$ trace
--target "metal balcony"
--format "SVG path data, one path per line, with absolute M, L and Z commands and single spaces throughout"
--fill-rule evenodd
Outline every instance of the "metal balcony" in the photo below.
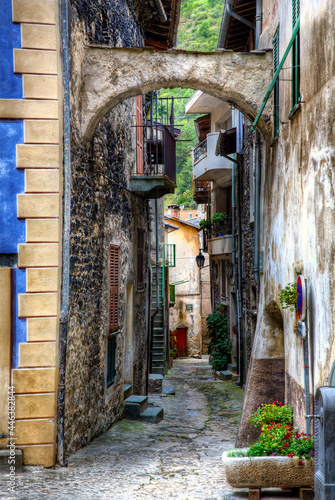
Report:
M 219 132 L 215 133 L 209 133 L 204 141 L 197 146 L 193 151 L 193 179 L 197 181 L 214 181 L 219 182 L 222 187 L 231 184 L 232 174 L 232 162 L 223 157 L 215 155 L 216 148 Z
M 202 204 L 209 203 L 210 201 L 210 181 L 193 181 L 193 197 L 194 201 L 198 204 Z
M 156 124 L 147 129 L 147 137 L 144 143 L 145 152 L 144 157 L 145 161 L 142 171 L 137 170 L 136 174 L 130 178 L 130 190 L 147 199 L 156 199 L 173 192 L 176 187 L 176 141 L 168 126 L 161 124 Z

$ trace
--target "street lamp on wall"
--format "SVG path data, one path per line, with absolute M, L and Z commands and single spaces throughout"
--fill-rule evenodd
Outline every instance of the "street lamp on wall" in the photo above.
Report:
M 204 267 L 205 259 L 204 255 L 201 253 L 201 249 L 199 249 L 199 253 L 196 258 L 196 262 L 199 269 L 203 268 Z

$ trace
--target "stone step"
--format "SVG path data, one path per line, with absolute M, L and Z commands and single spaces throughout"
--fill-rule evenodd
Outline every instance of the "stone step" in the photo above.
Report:
M 164 417 L 164 412 L 163 408 L 157 407 L 151 407 L 146 410 L 140 415 L 140 420 L 145 422 L 152 423 L 159 423 Z
M 237 364 L 233 363 L 228 363 L 227 368 L 228 371 L 232 372 L 236 372 L 237 368 Z
M 151 371 L 154 374 L 160 374 L 164 376 L 165 372 L 165 370 L 164 366 L 152 366 Z
M 219 374 L 220 379 L 225 381 L 228 380 L 232 380 L 232 373 L 230 371 L 226 370 L 224 371 L 220 371 Z
M 154 355 L 152 356 L 152 360 L 153 366 L 154 366 L 158 364 L 158 365 L 162 365 L 162 364 L 164 361 L 164 355 Z
M 164 356 L 164 350 L 161 348 L 156 348 L 156 349 L 154 348 L 152 352 L 152 355 L 155 356 Z
M 124 384 L 124 400 L 125 400 L 131 396 L 132 394 L 132 385 L 130 384 Z
M 148 406 L 148 396 L 141 396 L 133 395 L 128 398 L 125 401 L 124 415 L 125 419 L 132 420 L 140 420 L 140 414 L 146 410 Z

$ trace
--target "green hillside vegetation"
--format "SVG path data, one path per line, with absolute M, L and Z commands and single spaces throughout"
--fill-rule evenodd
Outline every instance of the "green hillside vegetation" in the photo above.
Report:
M 181 10 L 177 41 L 177 49 L 203 51 L 213 51 L 217 46 L 220 27 L 224 4 L 224 0 L 182 0 L 181 5 Z
M 217 45 L 220 30 L 220 26 L 224 4 L 224 0 L 182 0 L 181 4 L 180 19 L 177 40 L 177 49 L 203 51 L 213 51 Z M 176 99 L 174 107 L 175 111 L 175 125 L 180 127 L 183 132 L 180 138 L 177 142 L 177 188 L 174 194 L 166 195 L 164 200 L 165 210 L 169 204 L 184 205 L 184 209 L 188 210 L 198 207 L 193 199 L 192 186 L 192 163 L 191 150 L 198 144 L 193 121 L 200 115 L 185 115 L 185 104 L 188 99 Z M 160 91 L 160 97 L 181 97 L 190 96 L 195 92 L 191 89 L 178 89 L 164 89 Z
M 224 4 L 224 0 L 182 0 L 181 5 L 181 10 L 177 41 L 177 49 L 201 51 L 214 51 L 217 45 Z M 188 99 L 176 99 L 174 107 L 175 111 L 175 124 L 180 127 L 183 132 L 180 138 L 177 142 L 177 187 L 174 194 L 166 195 L 164 200 L 165 210 L 169 204 L 177 204 L 184 205 L 184 209 L 194 209 L 198 205 L 193 201 L 192 186 L 192 165 L 191 150 L 196 146 L 197 140 L 193 121 L 198 115 L 185 115 L 185 104 Z M 190 96 L 195 92 L 191 89 L 178 89 L 162 89 L 160 92 L 160 97 L 181 97 Z

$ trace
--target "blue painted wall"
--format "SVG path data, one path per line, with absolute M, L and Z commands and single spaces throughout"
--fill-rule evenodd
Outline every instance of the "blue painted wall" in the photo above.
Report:
M 26 322 L 26 318 L 22 319 L 18 317 L 18 293 L 26 293 L 26 273 L 25 269 L 20 269 L 16 268 L 12 270 L 12 338 L 12 369 L 18 368 L 19 354 L 19 343 L 27 343 Z
M 0 253 L 17 253 L 17 244 L 25 241 L 25 221 L 17 220 L 17 193 L 24 193 L 24 171 L 16 169 L 16 144 L 23 143 L 23 120 L 0 120 L 0 247 Z M 12 0 L 0 0 L 0 99 L 23 99 L 22 76 L 14 74 L 13 59 L 13 48 L 21 48 L 21 26 L 12 22 Z M 18 319 L 18 293 L 26 293 L 26 270 L 12 269 L 12 368 L 18 368 L 18 343 L 27 341 L 26 328 L 26 319 Z
M 1 53 L 0 60 L 0 98 L 14 99 L 15 98 L 19 99 L 22 98 L 22 76 L 13 73 L 13 48 L 21 48 L 21 34 L 20 25 L 12 23 L 12 0 L 0 0 L 0 11 L 1 15 L 0 22 L 0 49 Z
M 24 193 L 24 171 L 16 169 L 16 144 L 23 143 L 23 122 L 20 120 L 0 120 L 0 204 L 1 208 L 0 213 L 0 253 L 17 253 L 17 244 L 25 242 L 25 220 L 17 220 L 17 193 Z

